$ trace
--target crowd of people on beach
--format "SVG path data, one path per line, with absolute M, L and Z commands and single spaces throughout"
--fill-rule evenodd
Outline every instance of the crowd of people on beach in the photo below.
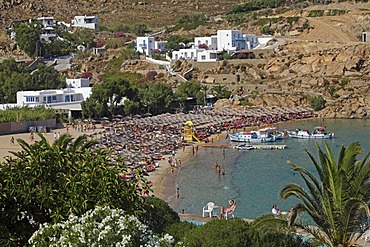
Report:
M 186 146 L 190 146 L 193 156 L 198 150 L 198 144 L 184 141 L 184 123 L 190 119 L 194 124 L 194 134 L 204 142 L 208 141 L 213 143 L 213 137 L 219 142 L 221 132 L 235 132 L 239 129 L 254 126 L 259 126 L 265 124 L 272 124 L 281 121 L 289 121 L 293 119 L 308 118 L 314 115 L 306 109 L 301 108 L 297 109 L 284 109 L 269 111 L 263 108 L 254 108 L 253 111 L 229 109 L 228 111 L 224 110 L 200 110 L 194 113 L 184 113 L 172 114 L 168 113 L 160 115 L 140 118 L 133 117 L 112 121 L 104 120 L 101 124 L 101 129 L 97 129 L 95 122 L 89 121 L 77 123 L 73 123 L 70 127 L 76 131 L 83 132 L 89 137 L 98 141 L 95 149 L 105 148 L 109 148 L 113 150 L 111 155 L 113 163 L 119 158 L 123 158 L 124 162 L 129 166 L 131 173 L 138 167 L 142 167 L 148 172 L 155 171 L 159 166 L 160 161 L 167 157 L 172 157 L 168 163 L 172 172 L 181 165 L 181 161 L 173 157 L 173 152 L 179 149 L 185 150 Z M 215 166 L 217 172 L 221 175 L 225 175 L 225 169 L 219 166 Z

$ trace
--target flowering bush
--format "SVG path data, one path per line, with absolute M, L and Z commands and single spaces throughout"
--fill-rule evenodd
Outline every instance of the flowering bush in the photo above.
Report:
M 120 209 L 112 209 L 108 207 L 97 207 L 93 210 L 90 210 L 80 217 L 78 217 L 72 214 L 67 221 L 55 224 L 50 224 L 46 223 L 40 226 L 40 229 L 33 234 L 29 241 L 30 246 L 106 246 L 130 246 L 134 247 L 139 246 L 161 246 L 165 247 L 173 245 L 173 237 L 167 234 L 162 237 L 156 235 L 145 225 L 140 222 L 136 217 L 129 215 L 125 215 L 124 211 Z

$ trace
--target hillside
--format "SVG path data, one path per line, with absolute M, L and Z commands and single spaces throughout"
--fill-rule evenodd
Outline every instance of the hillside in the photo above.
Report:
M 210 17 L 210 21 L 204 25 L 192 30 L 179 30 L 170 34 L 190 36 L 202 36 L 215 34 L 219 29 L 238 29 L 246 33 L 254 33 L 261 35 L 261 29 L 272 31 L 277 39 L 283 40 L 284 44 L 274 49 L 254 51 L 257 59 L 244 59 L 208 64 L 184 61 L 175 63 L 173 67 L 177 73 L 181 74 L 193 67 L 190 77 L 210 86 L 221 84 L 227 85 L 234 93 L 243 88 L 242 98 L 255 105 L 283 105 L 287 106 L 308 105 L 310 98 L 321 94 L 327 102 L 327 106 L 320 114 L 326 117 L 363 118 L 370 118 L 370 64 L 368 59 L 370 55 L 370 44 L 360 42 L 361 32 L 370 30 L 370 8 L 368 3 L 335 3 L 327 5 L 315 5 L 304 8 L 284 8 L 255 16 L 246 14 L 243 21 L 237 23 L 222 16 L 237 2 L 220 0 L 207 2 L 175 1 L 157 3 L 153 1 L 138 2 L 130 0 L 125 2 L 113 3 L 107 0 L 98 0 L 94 2 L 82 1 L 69 2 L 60 0 L 38 1 L 13 0 L 13 6 L 4 5 L 3 0 L 1 22 L 2 27 L 8 25 L 12 20 L 21 19 L 44 15 L 54 16 L 58 20 L 69 22 L 74 15 L 86 14 L 97 15 L 105 27 L 119 23 L 134 23 L 143 22 L 154 29 L 174 24 L 174 20 L 183 14 L 201 12 Z M 117 56 L 119 49 L 109 49 L 106 53 L 99 56 L 93 56 L 75 61 L 82 70 L 93 72 L 95 80 L 99 81 L 111 61 Z M 123 61 L 120 71 L 136 71 L 145 75 L 148 70 L 155 70 L 165 76 L 166 81 L 174 87 L 183 80 L 171 76 L 162 68 L 148 64 L 144 61 L 136 60 L 134 61 Z M 16 46 L 7 42 L 3 35 L 0 40 L 2 48 L 6 47 L 6 52 L 0 50 L 0 55 L 20 54 Z M 81 71 L 66 72 L 72 76 Z M 81 9 L 89 10 L 81 14 Z
M 182 14 L 198 12 L 213 16 L 226 13 L 234 3 L 240 3 L 236 0 L 229 1 L 225 0 L 199 1 L 181 0 L 167 0 L 163 1 L 147 0 L 138 1 L 136 0 L 118 0 L 114 1 L 108 0 L 98 0 L 94 1 L 80 0 L 4 0 L 0 0 L 0 13 L 1 11 L 0 26 L 2 29 L 10 24 L 14 20 L 22 20 L 42 16 L 53 16 L 56 20 L 70 23 L 74 16 L 79 15 L 97 15 L 101 21 L 102 25 L 127 24 L 142 22 L 146 23 L 151 27 L 165 26 L 171 23 Z

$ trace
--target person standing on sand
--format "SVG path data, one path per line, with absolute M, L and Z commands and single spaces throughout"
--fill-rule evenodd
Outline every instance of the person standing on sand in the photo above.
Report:
M 176 198 L 178 199 L 180 195 L 179 194 L 179 190 L 180 188 L 178 184 L 176 186 Z
M 10 145 L 14 146 L 15 144 L 15 140 L 13 135 L 10 140 Z

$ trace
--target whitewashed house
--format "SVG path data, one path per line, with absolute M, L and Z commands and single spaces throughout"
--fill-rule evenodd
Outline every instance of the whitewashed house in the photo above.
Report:
M 20 106 L 36 107 L 37 106 L 44 106 L 54 108 L 52 109 L 64 110 L 69 112 L 69 116 L 72 116 L 74 111 L 81 112 L 81 103 L 87 99 L 91 94 L 91 87 L 89 87 L 89 78 L 80 78 L 78 79 L 66 79 L 67 88 L 61 89 L 52 89 L 36 91 L 21 91 L 17 92 L 17 105 Z
M 155 49 L 155 41 L 154 37 L 137 37 L 136 44 L 136 48 L 137 52 L 139 52 L 145 54 L 146 56 L 150 56 L 152 54 L 152 50 Z
M 88 16 L 84 15 L 86 16 L 75 16 L 73 20 L 72 21 L 72 27 L 85 28 L 89 29 L 93 29 L 94 30 L 98 28 L 98 23 L 99 21 L 97 17 L 95 16 Z
M 37 20 L 41 25 L 44 28 L 51 27 L 55 27 L 57 24 L 54 18 L 55 17 L 38 17 Z
M 205 50 L 203 49 L 189 48 L 191 49 L 181 49 L 178 51 L 173 51 L 172 54 L 172 60 L 191 60 L 196 61 L 198 56 L 198 52 L 203 51 Z
M 162 51 L 166 50 L 166 44 L 169 42 L 167 41 L 155 41 L 155 46 L 154 50 L 155 49 Z
M 363 32 L 362 35 L 362 42 L 370 42 L 370 32 Z
M 221 51 L 209 50 L 200 50 L 197 55 L 197 61 L 200 62 L 216 62 L 218 59 L 218 55 L 220 52 Z
M 194 42 L 195 49 L 196 48 L 201 48 L 211 50 L 217 50 L 217 36 L 213 35 L 215 36 L 205 37 L 195 37 Z M 199 47 L 200 46 L 202 47 Z
M 246 49 L 252 49 L 256 48 L 259 44 L 259 40 L 255 34 L 246 34 L 244 35 L 243 35 L 246 41 Z
M 41 34 L 40 35 L 40 41 L 45 42 L 45 41 L 48 42 L 55 38 L 59 37 L 58 36 L 53 27 L 49 26 L 48 27 L 44 27 Z
M 218 50 L 224 50 L 230 52 L 245 49 L 247 48 L 246 44 L 246 40 L 241 31 L 239 30 L 218 30 L 217 33 L 217 44 Z
M 69 88 L 77 88 L 88 87 L 90 86 L 90 82 L 89 78 L 84 78 L 70 79 L 66 78 L 66 87 Z

